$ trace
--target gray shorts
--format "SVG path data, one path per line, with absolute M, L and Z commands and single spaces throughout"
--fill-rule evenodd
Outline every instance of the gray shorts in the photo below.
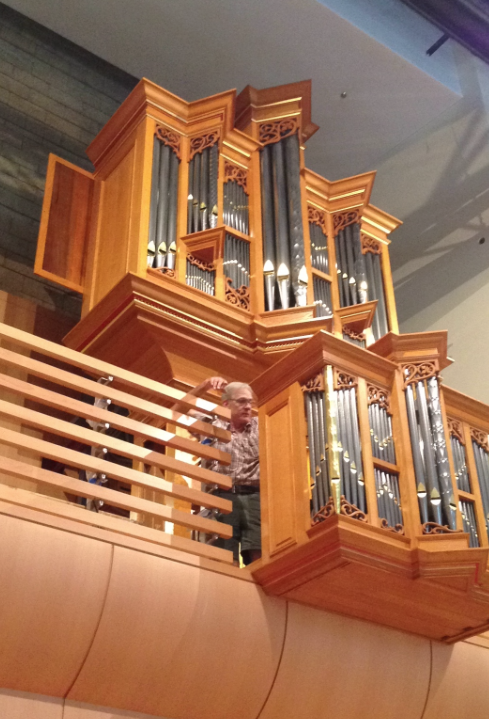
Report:
M 231 514 L 217 514 L 217 520 L 233 527 L 233 537 L 228 539 L 220 538 L 213 545 L 232 551 L 234 560 L 238 562 L 240 550 L 245 564 L 249 563 L 249 554 L 251 550 L 261 550 L 261 523 L 260 496 L 259 492 L 251 494 L 237 494 L 222 491 L 217 493 L 220 497 L 230 500 L 234 506 Z

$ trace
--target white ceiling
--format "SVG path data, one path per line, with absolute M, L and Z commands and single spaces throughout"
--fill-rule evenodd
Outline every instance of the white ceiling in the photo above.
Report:
M 192 100 L 235 87 L 240 91 L 247 84 L 262 88 L 311 78 L 313 82 L 313 119 L 321 128 L 309 142 L 306 163 L 312 169 L 331 180 L 373 169 L 401 143 L 441 115 L 460 98 L 457 94 L 394 53 L 315 0 L 82 0 L 2 0 L 10 6 L 137 77 L 145 76 L 187 100 Z M 345 99 L 340 98 L 341 92 L 348 92 Z

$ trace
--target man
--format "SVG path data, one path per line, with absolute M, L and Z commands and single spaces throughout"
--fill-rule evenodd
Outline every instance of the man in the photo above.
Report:
M 231 491 L 217 490 L 214 493 L 231 501 L 233 506 L 231 514 L 219 514 L 216 519 L 232 526 L 234 536 L 230 539 L 218 539 L 215 545 L 232 551 L 235 564 L 239 563 L 240 546 L 244 564 L 247 565 L 261 557 L 260 481 L 258 431 L 258 419 L 252 415 L 253 393 L 249 385 L 238 382 L 227 383 L 222 377 L 211 377 L 199 385 L 192 393 L 197 395 L 211 389 L 222 391 L 223 405 L 229 408 L 231 415 L 230 422 L 218 419 L 213 424 L 231 431 L 231 441 L 227 443 L 219 440 L 215 440 L 214 447 L 231 454 L 232 460 L 229 466 L 219 465 L 217 461 L 204 461 L 203 466 L 231 477 L 233 484 Z

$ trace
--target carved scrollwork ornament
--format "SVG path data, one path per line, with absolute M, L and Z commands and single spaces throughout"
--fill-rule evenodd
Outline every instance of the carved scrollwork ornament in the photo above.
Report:
M 422 533 L 436 535 L 442 534 L 459 533 L 464 530 L 451 530 L 448 526 L 439 524 L 435 522 L 427 522 L 422 525 Z
M 358 386 L 358 378 L 340 370 L 336 369 L 334 371 L 334 389 L 337 390 L 349 389 Z
M 393 526 L 390 526 L 387 520 L 383 518 L 380 523 L 380 527 L 388 531 L 391 531 L 398 534 L 403 535 L 405 534 L 404 528 L 402 524 L 397 524 Z
M 192 265 L 197 267 L 198 269 L 209 272 L 213 272 L 215 268 L 213 264 L 209 264 L 190 254 L 187 254 L 187 261 Z
M 389 414 L 392 414 L 390 410 L 390 397 L 389 393 L 385 390 L 377 386 L 371 384 L 367 384 L 367 397 L 368 405 L 377 404 Z
M 158 139 L 166 145 L 171 147 L 179 159 L 181 160 L 181 137 L 174 131 L 166 127 L 162 126 L 158 126 L 155 131 L 155 134 Z
M 335 514 L 334 500 L 331 496 L 325 506 L 312 516 L 311 522 L 313 526 L 318 524 L 326 519 L 331 516 Z
M 335 213 L 333 216 L 333 222 L 334 232 L 335 236 L 341 231 L 348 226 L 355 223 L 360 221 L 360 210 L 353 210 L 339 213 Z
M 197 136 L 190 139 L 190 154 L 189 159 L 192 160 L 196 153 L 202 153 L 205 149 L 214 145 L 219 142 L 221 133 L 219 128 L 217 129 L 206 133 L 202 135 Z
M 243 188 L 244 192 L 249 195 L 247 184 L 248 182 L 248 171 L 243 168 L 238 167 L 226 160 L 224 164 L 224 183 L 229 181 L 233 181 Z
M 235 306 L 240 307 L 248 311 L 250 310 L 250 296 L 249 287 L 243 285 L 236 289 L 232 285 L 232 279 L 226 277 L 225 280 L 226 281 L 225 296 L 226 301 Z
M 157 271 L 166 276 L 173 278 L 175 277 L 175 270 L 171 268 L 165 267 L 161 267 L 163 268 L 157 268 Z
M 380 255 L 382 254 L 382 244 L 369 236 L 361 232 L 361 238 L 362 254 L 366 254 L 368 253 Z
M 340 514 L 344 515 L 356 520 L 367 523 L 368 519 L 367 515 L 357 507 L 347 501 L 344 495 L 342 495 L 340 505 Z
M 299 121 L 297 117 L 291 117 L 283 119 L 271 121 L 260 124 L 259 129 L 259 141 L 263 144 L 269 144 L 278 142 L 286 137 L 290 136 L 299 131 Z
M 346 324 L 343 328 L 343 333 L 349 337 L 353 340 L 358 341 L 365 341 L 365 335 L 363 332 L 359 333 L 356 332 L 347 325 Z
M 488 433 L 474 428 L 470 428 L 470 434 L 472 439 L 487 453 L 489 453 L 489 442 Z
M 465 445 L 465 440 L 463 430 L 462 421 L 448 417 L 447 418 L 447 423 L 450 437 L 454 437 L 458 440 L 460 444 Z
M 303 393 L 307 393 L 323 391 L 325 390 L 324 380 L 324 376 L 322 371 L 315 376 L 311 378 L 301 385 L 301 389 Z
M 423 361 L 425 362 L 411 363 L 401 365 L 403 377 L 403 387 L 404 391 L 410 384 L 415 384 L 421 381 L 429 379 L 438 376 L 438 371 L 436 362 L 432 361 Z
M 327 236 L 327 221 L 326 212 L 323 211 L 311 206 L 308 206 L 308 222 L 314 224 L 318 225 L 321 229 L 324 235 Z

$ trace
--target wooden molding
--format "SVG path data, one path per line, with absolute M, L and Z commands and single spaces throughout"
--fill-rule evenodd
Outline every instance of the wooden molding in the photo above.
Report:
M 371 352 L 397 363 L 419 362 L 437 360 L 440 371 L 454 362 L 447 356 L 447 331 L 433 331 L 420 333 L 398 334 L 390 332 L 368 347 Z
M 311 121 L 311 80 L 303 81 L 259 90 L 249 85 L 236 97 L 236 127 L 253 136 L 256 135 L 250 130 L 253 124 L 295 116 L 301 116 L 301 142 L 305 142 L 320 128 Z

